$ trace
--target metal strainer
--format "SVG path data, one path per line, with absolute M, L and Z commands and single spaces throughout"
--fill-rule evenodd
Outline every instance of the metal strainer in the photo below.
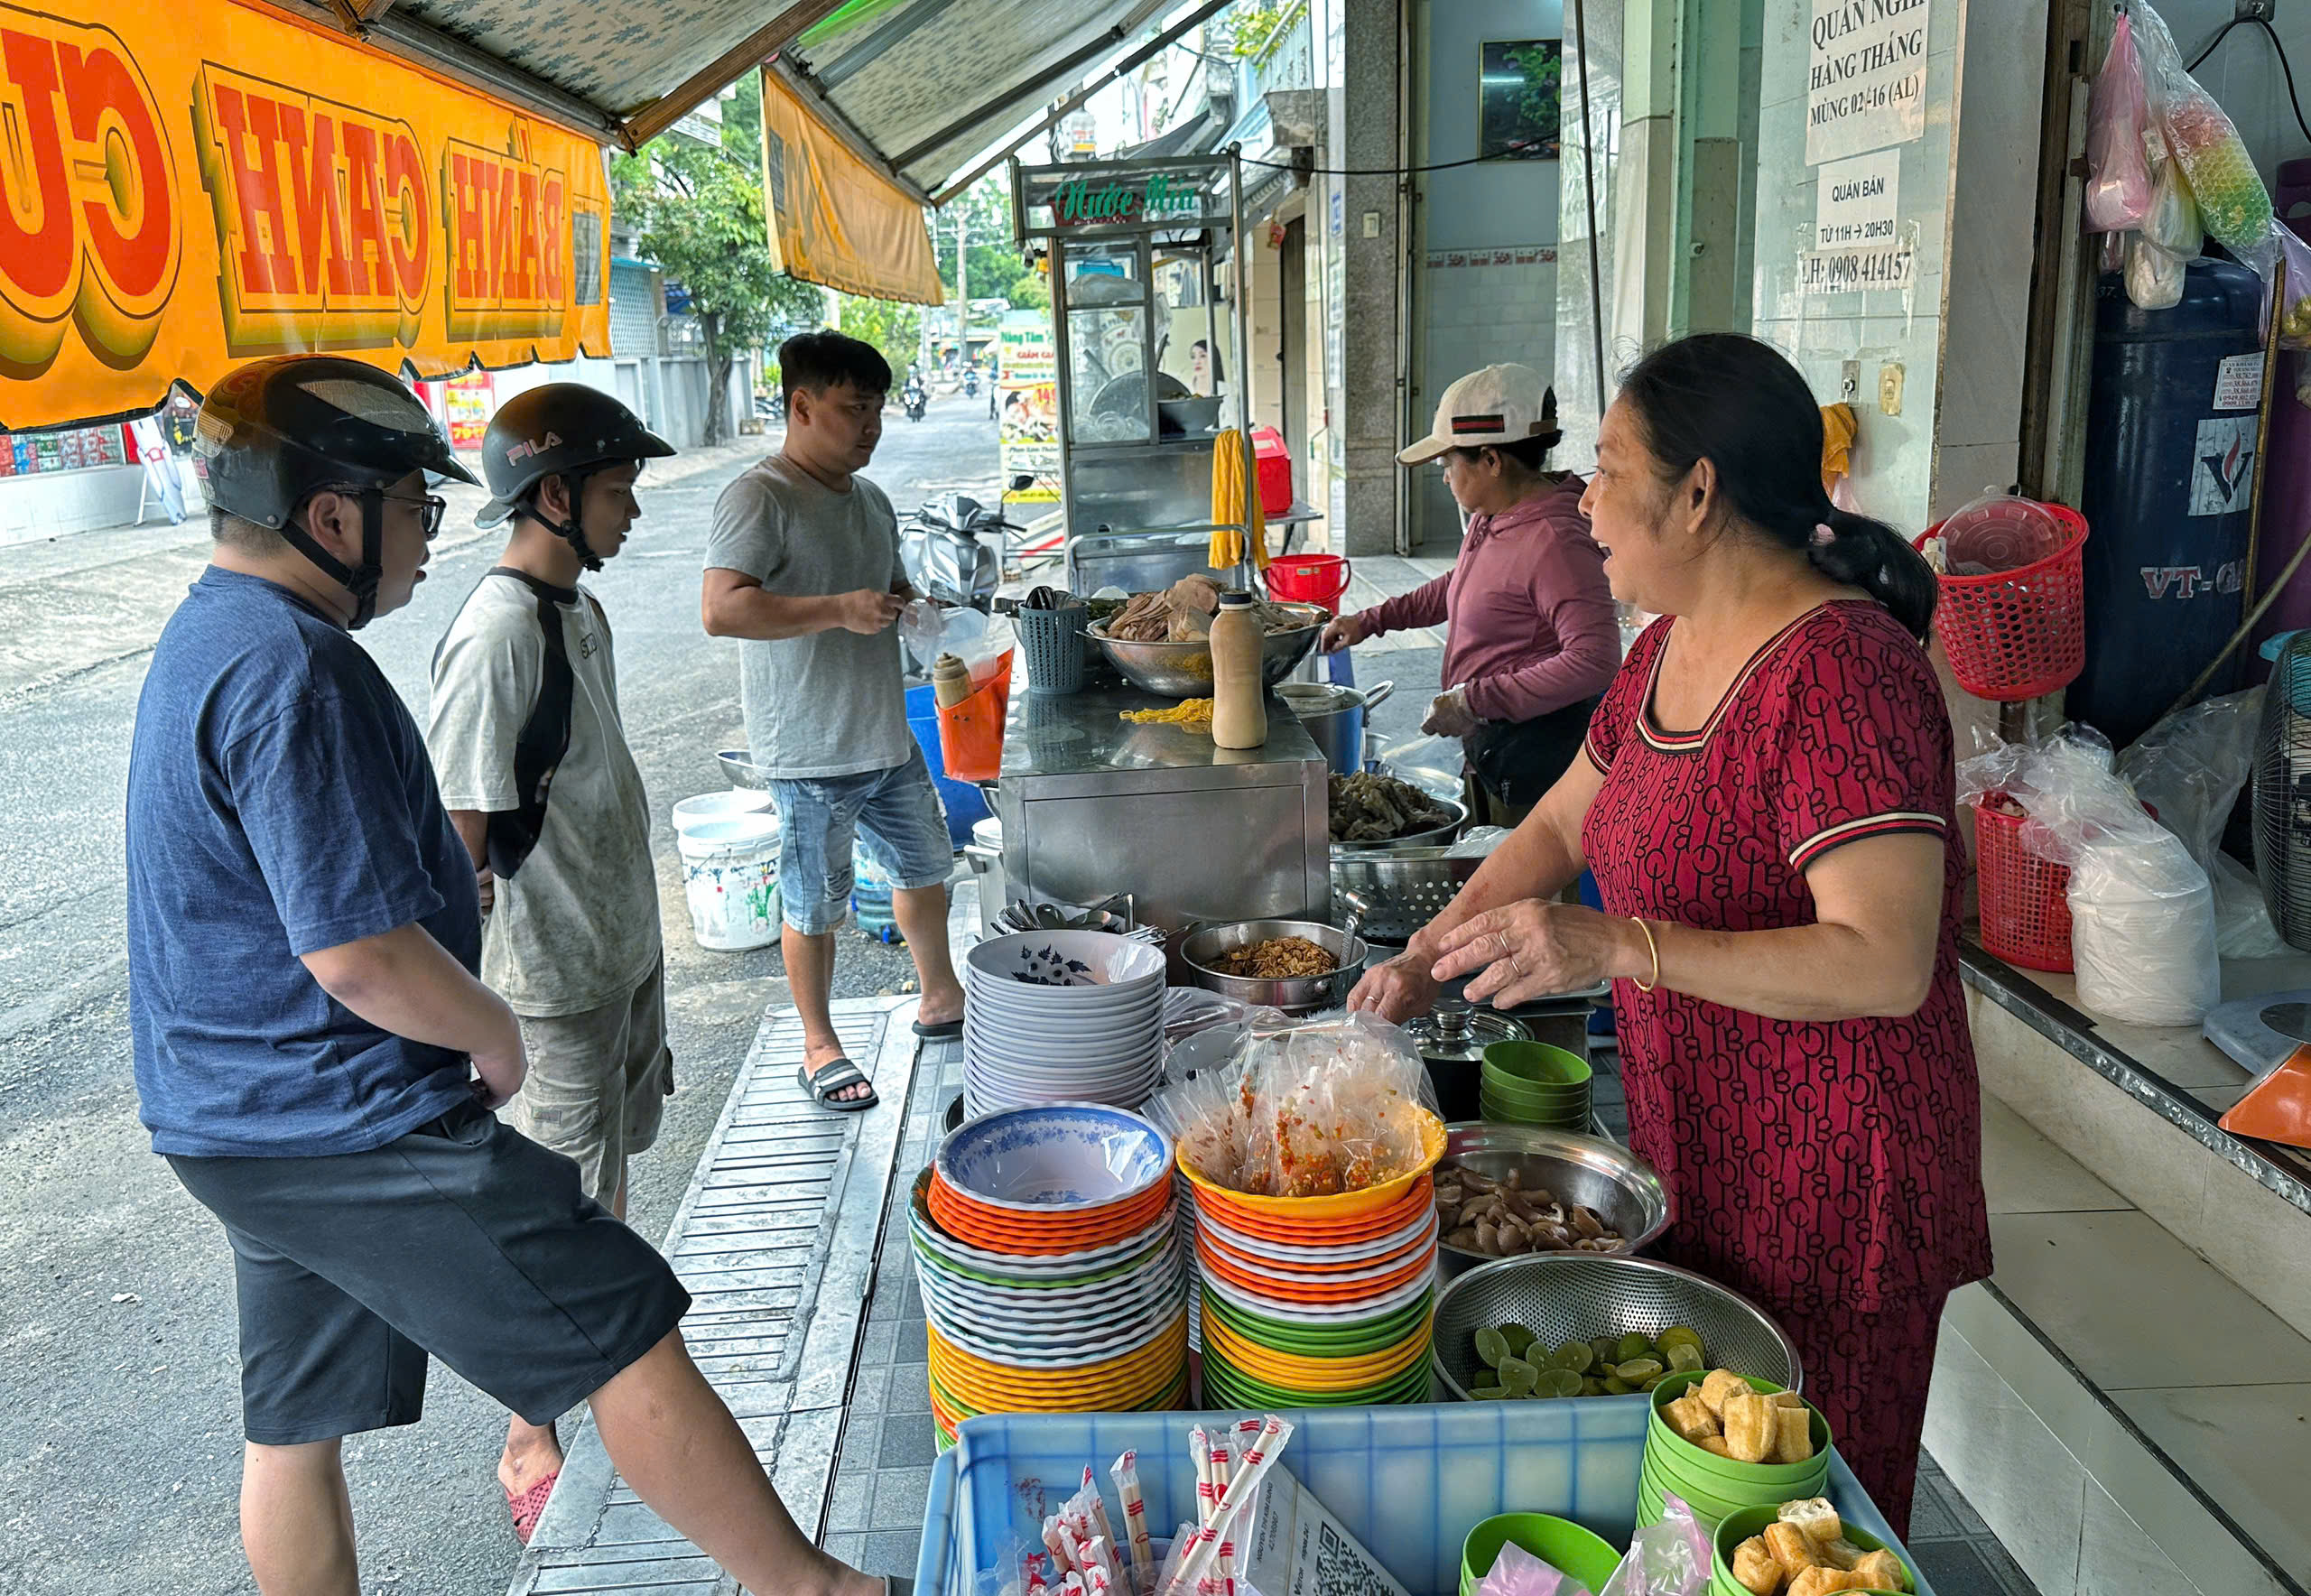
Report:
M 1803 1383 L 1796 1347 L 1771 1319 L 1748 1299 L 1691 1271 L 1650 1259 L 1620 1256 L 1559 1253 L 1504 1259 L 1462 1275 L 1443 1290 L 1434 1316 L 1433 1364 L 1453 1397 L 1465 1401 L 1482 1365 L 1472 1341 L 1479 1329 L 1513 1323 L 1531 1329 L 1538 1341 L 1554 1347 L 1571 1341 L 1637 1332 L 1654 1336 L 1674 1325 L 1688 1325 L 1703 1337 L 1708 1368 L 1724 1368 L 1798 1390 Z
M 1331 853 L 1331 880 L 1336 896 L 1362 914 L 1364 933 L 1369 940 L 1392 943 L 1405 943 L 1448 905 L 1484 861 L 1473 857 L 1452 858 L 1447 846 L 1390 849 L 1360 849 L 1334 847 Z

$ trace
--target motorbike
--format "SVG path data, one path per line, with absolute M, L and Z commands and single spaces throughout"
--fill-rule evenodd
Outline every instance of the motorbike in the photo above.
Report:
M 976 397 L 979 385 L 979 375 L 976 368 L 970 368 L 966 371 L 963 381 L 963 391 L 966 397 Z
M 753 400 L 753 413 L 758 417 L 767 421 L 783 422 L 785 419 L 786 408 L 783 392 L 767 394 L 756 394 Z
M 918 386 L 910 386 L 903 392 L 902 400 L 904 411 L 910 422 L 920 422 L 923 417 L 927 405 L 927 394 L 923 389 Z
M 989 506 L 963 493 L 951 493 L 923 504 L 899 529 L 901 563 L 911 587 L 919 597 L 942 608 L 973 609 L 983 615 L 991 613 L 1001 580 L 1005 534 L 1025 530 L 1004 516 L 1000 506 Z M 1012 477 L 1009 490 L 1016 493 L 1033 486 L 1033 475 Z M 912 674 L 927 674 L 931 661 L 910 658 L 906 666 Z

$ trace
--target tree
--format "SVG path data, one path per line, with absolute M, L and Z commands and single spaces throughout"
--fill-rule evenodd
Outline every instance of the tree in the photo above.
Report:
M 665 274 L 686 288 L 704 335 L 710 385 L 705 438 L 711 443 L 730 435 L 726 396 L 736 356 L 762 347 L 775 329 L 785 323 L 819 320 L 821 291 L 775 269 L 769 251 L 758 156 L 744 159 L 745 131 L 726 125 L 720 148 L 672 135 L 654 140 L 638 155 L 619 158 L 613 172 L 617 204 L 636 223 L 636 244 Z M 753 118 L 758 149 L 759 99 Z
M 839 299 L 840 330 L 875 347 L 891 366 L 896 385 L 904 380 L 904 373 L 920 356 L 921 309 L 914 304 L 845 294 Z
M 1049 309 L 1049 287 L 1040 274 L 1023 264 L 1020 246 L 1015 240 L 1008 176 L 999 172 L 989 174 L 934 215 L 934 244 L 942 282 L 951 300 L 956 291 L 955 243 L 959 218 L 969 243 L 968 283 L 972 298 L 1003 298 L 1020 309 Z

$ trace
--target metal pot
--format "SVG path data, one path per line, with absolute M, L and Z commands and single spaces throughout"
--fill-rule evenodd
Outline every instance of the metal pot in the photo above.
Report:
M 1287 920 L 1252 920 L 1195 929 L 1179 944 L 1179 955 L 1196 986 L 1254 1005 L 1273 1007 L 1293 1016 L 1310 1014 L 1342 1004 L 1362 972 L 1370 950 L 1361 936 L 1349 936 L 1340 928 L 1321 923 Z M 1292 936 L 1303 937 L 1331 952 L 1340 963 L 1334 971 L 1322 976 L 1276 980 L 1230 976 L 1211 968 L 1217 960 L 1232 951 L 1259 942 Z
M 1088 634 L 1129 683 L 1151 694 L 1179 699 L 1211 697 L 1213 692 L 1213 669 L 1208 640 L 1178 643 L 1119 641 L 1105 636 L 1103 624 L 1089 627 Z M 1280 608 L 1303 614 L 1308 624 L 1293 629 L 1266 633 L 1263 645 L 1263 684 L 1274 688 L 1313 648 L 1328 618 L 1320 607 L 1287 603 Z
M 1360 771 L 1366 713 L 1386 700 L 1393 691 L 1393 681 L 1387 681 L 1368 691 L 1331 683 L 1283 682 L 1276 690 L 1323 753 L 1332 773 L 1344 776 Z

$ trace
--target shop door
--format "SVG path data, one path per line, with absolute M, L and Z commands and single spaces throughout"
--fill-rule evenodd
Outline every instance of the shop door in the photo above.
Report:
M 1283 429 L 1293 468 L 1295 492 L 1304 498 L 1307 493 L 1308 466 L 1307 363 L 1304 230 L 1303 219 L 1295 218 L 1286 224 L 1277 260 L 1280 277 L 1281 343 L 1280 354 Z

